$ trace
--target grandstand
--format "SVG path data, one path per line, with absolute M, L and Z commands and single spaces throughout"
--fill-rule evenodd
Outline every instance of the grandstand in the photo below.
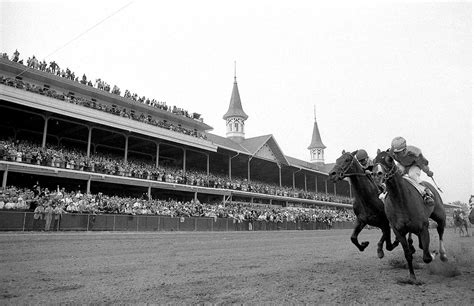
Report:
M 203 203 L 220 202 L 224 204 L 233 201 L 279 206 L 316 207 L 320 205 L 351 208 L 352 189 L 348 181 L 333 183 L 328 180 L 327 170 L 332 166 L 324 163 L 324 149 L 315 120 L 310 148 L 311 161 L 305 161 L 285 155 L 273 135 L 245 138 L 245 121 L 248 117 L 243 110 L 236 79 L 234 81 L 229 108 L 223 117 L 227 128 L 226 138 L 212 133 L 212 127 L 206 124 L 199 113 L 193 113 L 129 93 L 120 96 L 120 90 L 104 88 L 55 71 L 52 67 L 28 63 L 28 67 L 4 54 L 0 61 L 0 118 L 2 147 L 0 151 L 0 167 L 3 190 L 9 185 L 31 188 L 37 180 L 52 190 L 58 185 L 70 190 L 80 190 L 84 193 L 103 192 L 110 195 L 145 196 L 155 199 L 198 200 Z

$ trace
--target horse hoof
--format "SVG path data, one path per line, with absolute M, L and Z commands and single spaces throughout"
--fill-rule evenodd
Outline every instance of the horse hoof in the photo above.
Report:
M 422 285 L 423 283 L 422 281 L 415 279 L 417 278 L 412 276 L 407 279 L 401 279 L 397 280 L 397 283 L 401 284 L 418 285 Z
M 378 250 L 377 253 L 379 259 L 382 259 L 384 257 L 384 253 L 383 250 Z
M 359 251 L 363 252 L 365 249 L 369 244 L 369 243 L 370 242 L 366 241 L 359 244 L 361 245 L 357 248 L 359 248 Z
M 448 261 L 448 256 L 447 258 L 446 254 L 441 254 L 440 257 L 441 261 L 446 262 Z

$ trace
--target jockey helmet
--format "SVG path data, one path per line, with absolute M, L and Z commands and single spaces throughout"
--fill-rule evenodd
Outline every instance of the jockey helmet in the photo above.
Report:
M 406 140 L 402 137 L 396 137 L 392 140 L 391 145 L 391 150 L 394 152 L 399 152 L 403 151 L 406 147 Z
M 362 161 L 368 158 L 368 156 L 367 152 L 363 149 L 359 149 L 356 154 L 356 157 L 358 161 Z

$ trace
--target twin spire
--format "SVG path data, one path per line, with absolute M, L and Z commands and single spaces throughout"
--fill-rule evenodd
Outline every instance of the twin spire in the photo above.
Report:
M 239 92 L 236 77 L 236 64 L 234 61 L 234 83 L 228 110 L 224 115 L 223 118 L 226 122 L 226 137 L 238 143 L 242 142 L 245 138 L 245 122 L 248 118 L 248 115 L 243 110 Z M 326 147 L 322 142 L 316 118 L 316 111 L 314 106 L 314 123 L 311 143 L 308 148 L 310 152 L 311 157 L 310 161 L 313 163 L 324 163 L 324 150 Z
M 242 107 L 240 96 L 236 79 L 236 65 L 234 61 L 234 83 L 229 106 L 228 110 L 222 118 L 226 120 L 231 117 L 237 117 L 242 118 L 247 121 L 248 117 L 248 116 L 244 111 Z
M 314 121 L 312 139 L 310 144 L 308 148 L 310 151 L 310 162 L 320 164 L 324 164 L 324 150 L 326 147 L 322 142 L 317 122 L 316 117 L 316 111 L 314 106 Z
M 224 114 L 223 119 L 226 120 L 226 137 L 237 142 L 242 142 L 245 138 L 245 122 L 248 118 L 248 115 L 244 111 L 242 107 L 240 96 L 236 79 L 236 66 L 234 61 L 234 82 L 229 107 L 226 113 Z

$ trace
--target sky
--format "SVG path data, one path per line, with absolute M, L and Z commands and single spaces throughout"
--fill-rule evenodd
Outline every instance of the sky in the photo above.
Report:
M 214 128 L 212 133 L 225 137 L 225 122 L 222 117 L 228 109 L 234 78 L 234 63 L 243 108 L 249 117 L 246 123 L 246 138 L 272 134 L 285 155 L 309 161 L 309 149 L 315 115 L 325 146 L 325 163 L 334 163 L 343 150 L 366 149 L 371 157 L 375 157 L 377 149 L 387 149 L 395 136 L 404 136 L 409 144 L 419 147 L 429 162 L 445 202 L 467 202 L 474 189 L 472 86 L 472 7 L 470 2 L 372 1 L 351 2 L 347 1 L 201 1 L 122 1 L 0 1 L 0 51 L 11 55 L 17 48 L 24 61 L 33 54 L 40 60 L 55 61 L 63 68 L 68 67 L 77 75 L 86 74 L 89 80 L 100 78 L 108 83 L 144 96 L 202 114 L 205 122 Z

